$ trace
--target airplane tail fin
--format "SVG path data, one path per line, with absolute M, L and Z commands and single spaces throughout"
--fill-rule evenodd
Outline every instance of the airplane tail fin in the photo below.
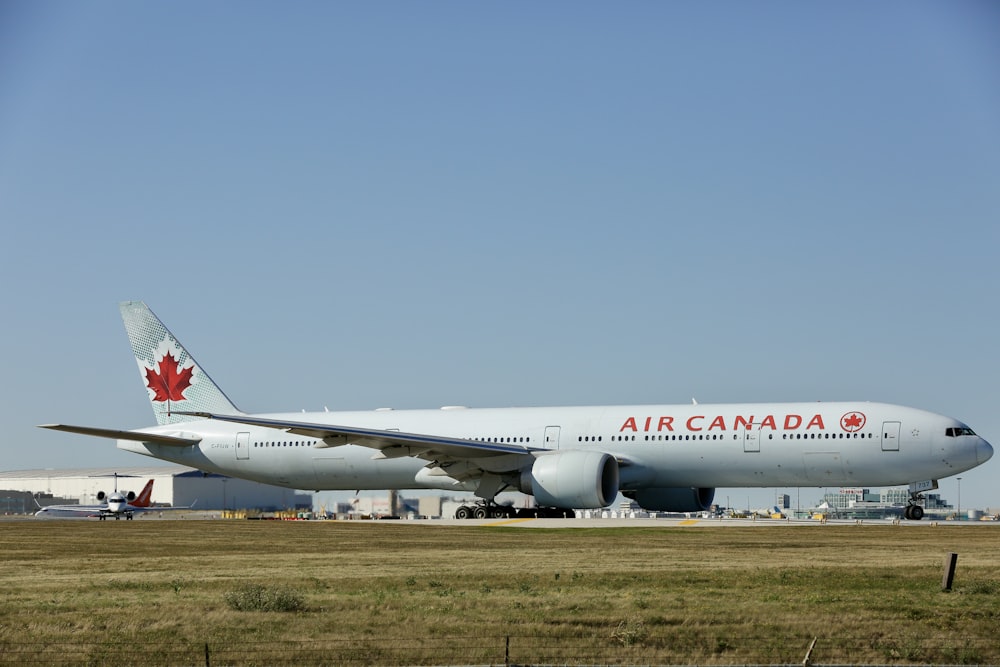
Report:
M 140 493 L 129 504 L 135 507 L 149 507 L 151 503 L 151 495 L 154 480 L 150 479 Z
M 161 425 L 196 420 L 194 416 L 175 414 L 175 411 L 204 412 L 227 414 L 242 414 L 148 307 L 142 301 L 127 301 L 120 304 L 121 315 L 145 386 L 157 421 Z

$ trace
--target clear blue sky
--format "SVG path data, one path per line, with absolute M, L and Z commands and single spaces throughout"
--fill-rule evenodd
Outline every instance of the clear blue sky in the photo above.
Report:
M 1000 300 L 1000 6 L 993 2 L 759 3 L 66 2 L 9 0 L 0 4 L 0 224 L 2 228 L 2 361 L 0 469 L 144 465 L 148 460 L 116 450 L 110 442 L 36 429 L 47 421 L 136 428 L 153 422 L 118 315 L 118 300 L 145 299 L 243 410 L 644 403 L 862 399 L 901 403 L 956 416 L 1000 446 L 998 325 Z M 963 476 L 962 504 L 1000 507 L 996 460 Z M 945 480 L 942 493 L 954 500 L 955 480 Z

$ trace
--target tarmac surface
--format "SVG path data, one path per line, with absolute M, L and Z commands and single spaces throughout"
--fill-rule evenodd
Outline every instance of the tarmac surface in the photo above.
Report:
M 752 527 L 767 528 L 790 527 L 811 527 L 818 528 L 835 525 L 877 526 L 928 527 L 1000 526 L 1000 521 L 926 521 L 872 520 L 835 519 L 824 521 L 805 519 L 798 520 L 774 519 L 664 518 L 609 519 L 601 518 L 579 519 L 529 519 L 460 520 L 454 519 L 396 520 L 387 523 L 471 526 L 470 525 L 552 529 L 565 528 L 707 528 Z
M 893 519 L 795 519 L 749 518 L 621 517 L 617 518 L 576 518 L 572 519 L 552 518 L 474 519 L 439 518 L 345 519 L 292 519 L 264 518 L 260 520 L 279 520 L 315 524 L 330 522 L 363 522 L 387 525 L 475 526 L 548 529 L 637 528 L 651 529 L 664 528 L 743 528 L 814 527 L 854 525 L 859 526 L 940 527 L 1000 526 L 1000 521 L 986 520 L 954 520 L 924 519 L 920 521 Z M 135 515 L 134 521 L 214 520 L 224 521 L 242 521 L 248 519 L 236 518 L 225 518 L 221 511 L 192 511 L 150 512 Z M 37 517 L 33 515 L 0 515 L 0 521 L 37 520 L 41 521 L 78 520 L 97 521 L 96 517 Z

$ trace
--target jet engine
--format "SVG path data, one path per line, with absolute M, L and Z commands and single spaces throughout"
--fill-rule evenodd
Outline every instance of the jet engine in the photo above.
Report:
M 622 492 L 626 497 L 636 501 L 644 509 L 649 511 L 692 512 L 708 510 L 713 502 L 715 492 L 715 488 L 677 487 L 661 487 L 659 488 L 645 488 Z
M 534 495 L 537 505 L 569 509 L 574 508 L 586 509 L 606 507 L 614 501 L 619 489 L 619 471 L 616 459 L 605 452 L 571 450 L 562 452 L 538 456 L 530 469 L 522 470 L 519 486 L 522 492 Z
M 103 502 L 109 500 L 109 495 L 103 491 L 99 491 L 96 496 L 98 501 Z M 136 495 L 134 491 L 129 491 L 124 497 L 126 501 L 130 503 L 136 499 Z M 116 495 L 119 495 L 116 491 Z

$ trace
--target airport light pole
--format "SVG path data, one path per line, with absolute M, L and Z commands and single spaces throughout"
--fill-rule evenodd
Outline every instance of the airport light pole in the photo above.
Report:
M 961 521 L 961 477 L 957 478 L 958 487 L 957 496 L 958 496 L 957 501 L 957 520 Z

